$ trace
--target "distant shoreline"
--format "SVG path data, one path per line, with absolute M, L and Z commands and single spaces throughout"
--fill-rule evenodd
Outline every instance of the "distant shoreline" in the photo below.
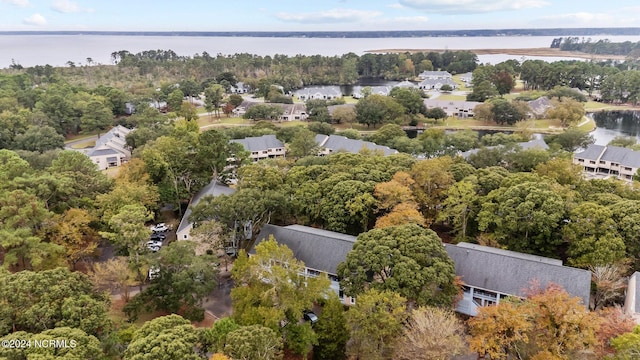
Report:
M 0 35 L 61 35 L 76 36 L 89 35 L 112 36 L 188 36 L 211 37 L 280 37 L 339 38 L 374 38 L 427 37 L 495 37 L 528 36 L 556 36 L 560 37 L 571 36 L 587 37 L 592 36 L 640 36 L 640 27 L 625 27 L 623 28 L 542 28 L 508 29 L 474 29 L 452 30 L 392 30 L 370 31 L 82 31 L 78 30 L 62 31 L 0 31 Z
M 370 53 L 403 53 L 407 52 L 411 53 L 420 52 L 437 52 L 441 53 L 447 51 L 469 51 L 474 53 L 477 55 L 488 55 L 501 54 L 523 56 L 556 57 L 565 57 L 600 60 L 625 60 L 625 56 L 619 55 L 592 54 L 574 51 L 564 51 L 554 48 L 517 48 L 515 49 L 437 49 L 390 49 L 368 50 L 365 52 Z

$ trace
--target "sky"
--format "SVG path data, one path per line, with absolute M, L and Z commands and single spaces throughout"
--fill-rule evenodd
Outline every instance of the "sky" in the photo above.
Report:
M 49 30 L 120 31 L 331 31 L 384 30 L 427 30 L 596 27 L 640 27 L 640 3 L 636 0 L 597 1 L 593 0 L 260 0 L 188 0 L 0 0 L 0 31 Z

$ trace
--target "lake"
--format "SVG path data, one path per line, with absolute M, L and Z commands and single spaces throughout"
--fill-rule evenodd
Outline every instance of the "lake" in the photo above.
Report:
M 390 49 L 435 49 L 530 48 L 549 47 L 554 36 L 505 36 L 483 37 L 421 37 L 399 38 L 338 38 L 266 37 L 167 36 L 97 35 L 0 35 L 0 68 L 8 67 L 12 60 L 24 66 L 46 65 L 63 66 L 69 61 L 79 64 L 86 64 L 86 59 L 90 58 L 96 63 L 111 64 L 111 52 L 126 50 L 134 53 L 146 50 L 172 50 L 180 55 L 187 56 L 207 52 L 211 55 L 222 54 L 249 53 L 263 56 L 267 55 L 282 54 L 292 56 L 299 54 L 308 55 L 338 56 L 351 52 L 362 56 L 367 50 Z M 523 60 L 522 56 L 498 54 L 478 56 L 481 63 L 496 63 L 511 59 Z M 640 36 L 591 36 L 592 40 L 608 39 L 613 42 L 640 41 Z M 544 57 L 534 57 L 530 56 L 523 59 L 542 59 L 548 61 L 563 60 L 572 58 Z
M 604 111 L 600 112 L 587 114 L 595 120 L 597 128 L 591 133 L 595 140 L 595 144 L 600 145 L 606 145 L 617 136 L 630 136 L 640 140 L 640 111 Z

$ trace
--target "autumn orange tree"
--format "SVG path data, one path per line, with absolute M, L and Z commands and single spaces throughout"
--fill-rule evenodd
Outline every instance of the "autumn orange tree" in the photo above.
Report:
M 400 171 L 396 173 L 390 181 L 377 184 L 374 191 L 374 197 L 376 198 L 378 211 L 386 214 L 378 218 L 374 228 L 381 228 L 389 226 L 402 225 L 411 223 L 425 226 L 425 220 L 422 214 L 418 210 L 418 205 L 411 188 L 415 182 L 408 173 Z
M 547 359 L 573 359 L 581 351 L 592 351 L 598 343 L 596 335 L 600 322 L 599 317 L 594 313 L 590 313 L 578 297 L 572 297 L 558 285 L 550 285 L 544 290 L 532 289 L 525 300 L 510 299 L 497 305 L 480 308 L 477 317 L 469 321 L 471 336 L 470 346 L 472 350 L 485 355 L 490 355 L 491 359 L 505 359 L 509 358 L 538 360 Z

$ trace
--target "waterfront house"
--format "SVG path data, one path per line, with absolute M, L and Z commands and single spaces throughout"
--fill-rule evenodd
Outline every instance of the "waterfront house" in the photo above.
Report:
M 378 145 L 372 142 L 351 139 L 338 135 L 328 135 L 318 134 L 315 138 L 316 142 L 320 148 L 319 155 L 324 156 L 337 152 L 344 151 L 342 152 L 359 153 L 362 149 L 367 149 L 371 151 L 377 151 L 382 152 L 385 156 L 398 153 L 398 151 L 385 146 Z
M 418 75 L 418 78 L 422 80 L 430 79 L 433 80 L 441 80 L 452 79 L 452 75 L 449 72 L 445 71 L 424 71 Z
M 86 154 L 97 166 L 100 169 L 107 169 L 111 167 L 119 166 L 128 161 L 131 157 L 131 152 L 126 143 L 126 135 L 133 131 L 123 126 L 119 125 L 110 130 L 105 134 L 99 136 L 94 147 L 88 150 Z
M 242 139 L 233 139 L 229 141 L 241 144 L 250 154 L 250 158 L 254 161 L 271 158 L 281 157 L 285 157 L 285 145 L 273 135 L 265 135 L 257 137 L 250 137 Z
M 589 305 L 591 284 L 591 272 L 586 270 L 564 266 L 560 260 L 526 254 L 462 242 L 456 245 L 450 244 L 445 244 L 445 249 L 455 264 L 456 274 L 463 282 L 463 298 L 458 302 L 456 311 L 471 316 L 476 316 L 478 307 L 496 304 L 508 296 L 525 297 L 527 289 L 535 285 L 543 288 L 552 283 L 559 285 L 572 296 L 580 298 L 585 307 Z
M 445 100 L 429 99 L 425 99 L 424 103 L 427 109 L 436 108 L 442 108 L 446 112 L 448 116 L 455 116 L 461 118 L 470 118 L 474 116 L 474 108 L 481 102 L 467 101 Z
M 425 79 L 421 81 L 418 85 L 419 88 L 423 90 L 440 90 L 443 85 L 448 85 L 453 89 L 458 89 L 458 84 L 450 78 L 447 79 Z
M 311 99 L 329 100 L 333 100 L 342 97 L 342 94 L 339 86 L 309 86 L 295 91 L 294 94 L 297 97 L 302 101 L 313 100 Z
M 322 274 L 326 274 L 330 281 L 330 287 L 339 297 L 344 304 L 354 304 L 354 299 L 344 295 L 340 287 L 337 272 L 338 265 L 346 259 L 346 255 L 351 251 L 356 240 L 355 236 L 299 225 L 279 226 L 264 224 L 249 254 L 255 254 L 255 246 L 273 236 L 278 244 L 286 245 L 292 251 L 295 258 L 304 263 L 305 269 L 301 275 L 308 277 L 316 277 Z
M 585 172 L 589 176 L 602 177 L 606 178 L 611 177 L 627 181 L 632 181 L 637 172 L 640 167 L 640 152 L 621 147 L 613 146 L 589 145 L 584 151 L 574 154 L 572 163 L 582 166 Z

